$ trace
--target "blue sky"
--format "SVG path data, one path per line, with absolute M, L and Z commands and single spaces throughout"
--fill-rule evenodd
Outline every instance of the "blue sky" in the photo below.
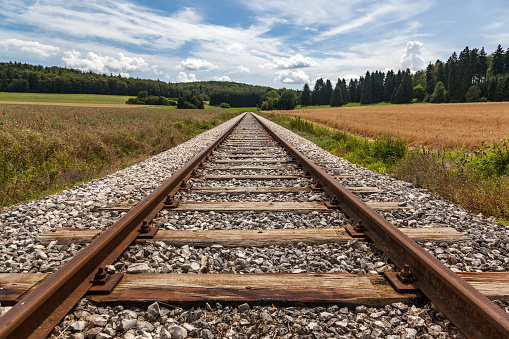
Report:
M 401 0 L 378 1 L 374 0 L 290 0 L 178 0 L 174 1 L 126 0 L 0 0 L 0 61 L 16 61 L 47 66 L 62 66 L 103 73 L 176 82 L 199 80 L 223 80 L 275 87 L 301 89 L 306 81 L 312 85 L 315 79 L 321 77 L 330 79 L 359 77 L 367 71 L 409 68 L 414 71 L 424 68 L 430 61 L 445 60 L 455 51 L 459 53 L 464 47 L 484 48 L 490 55 L 500 43 L 506 50 L 509 45 L 509 3 L 505 0 L 450 0 L 446 1 L 424 0 L 417 1 Z

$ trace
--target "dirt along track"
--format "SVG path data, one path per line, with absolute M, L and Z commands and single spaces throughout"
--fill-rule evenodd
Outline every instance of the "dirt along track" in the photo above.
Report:
M 105 295 L 88 296 L 52 331 L 54 335 L 81 337 L 186 337 L 313 337 L 452 337 L 461 336 L 448 320 L 415 289 L 405 294 L 396 294 L 382 274 L 399 271 L 406 258 L 385 254 L 374 244 L 353 236 L 363 233 L 359 227 L 351 236 L 344 230 L 357 224 L 350 214 L 356 207 L 338 193 L 339 207 L 331 199 L 332 187 L 310 187 L 319 172 L 302 161 L 296 168 L 296 153 L 287 153 L 256 126 L 253 117 L 248 117 L 231 135 L 183 185 L 165 189 L 173 199 L 163 200 L 159 214 L 149 216 L 150 225 L 160 228 L 153 239 L 138 240 L 104 268 L 108 274 L 125 273 L 117 290 Z M 240 118 L 236 118 L 183 144 L 135 166 L 45 199 L 27 204 L 0 216 L 6 236 L 1 242 L 5 265 L 0 267 L 5 273 L 52 273 L 67 261 L 71 264 L 83 251 L 77 254 L 92 238 L 99 239 L 122 220 L 133 220 L 136 227 L 144 220 L 130 215 L 146 205 L 161 205 L 152 196 L 161 190 L 158 186 L 170 176 L 181 179 L 179 168 Z M 509 293 L 503 288 L 508 264 L 506 232 L 503 228 L 480 216 L 469 215 L 462 210 L 410 185 L 357 167 L 329 154 L 285 129 L 266 123 L 298 150 L 386 218 L 454 271 L 478 273 L 463 276 L 492 299 L 507 300 Z M 480 337 L 479 330 L 489 335 L 496 326 L 489 322 L 465 332 L 468 337 Z M 371 237 L 376 214 L 365 215 L 366 234 Z M 417 286 L 426 279 L 416 266 Z M 502 316 L 504 311 L 491 304 L 490 308 Z M 3 327 L 7 318 L 0 318 Z

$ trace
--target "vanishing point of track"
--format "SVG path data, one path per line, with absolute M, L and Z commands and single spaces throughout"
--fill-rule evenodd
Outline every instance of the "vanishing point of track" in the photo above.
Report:
M 494 338 L 509 337 L 509 316 L 480 292 L 472 287 L 374 210 L 277 135 L 252 114 L 246 115 L 208 147 L 202 151 L 100 235 L 61 268 L 49 277 L 0 318 L 0 338 L 45 338 L 82 297 L 90 293 L 109 294 L 123 278 L 122 273 L 106 274 L 102 268 L 111 264 L 137 239 L 151 239 L 158 231 L 157 227 L 151 226 L 151 222 L 162 209 L 178 208 L 179 202 L 173 198 L 179 190 L 189 189 L 188 180 L 199 175 L 200 168 L 208 168 L 207 162 L 217 152 L 230 153 L 230 163 L 251 157 L 262 157 L 263 152 L 269 153 L 271 147 L 267 146 L 269 135 L 286 153 L 283 157 L 289 157 L 302 176 L 307 177 L 314 182 L 313 189 L 322 190 L 329 198 L 323 205 L 331 209 L 340 209 L 351 218 L 355 227 L 349 227 L 348 232 L 353 237 L 368 237 L 402 271 L 385 274 L 386 278 L 397 291 L 420 291 L 444 313 L 467 337 L 477 338 L 484 337 Z M 313 294 L 301 303 L 312 302 Z M 238 135 L 233 139 L 234 130 Z

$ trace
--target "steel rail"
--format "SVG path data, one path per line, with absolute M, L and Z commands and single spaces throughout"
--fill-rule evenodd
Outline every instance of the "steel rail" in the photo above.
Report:
M 191 176 L 193 169 L 197 168 L 206 158 L 233 130 L 244 117 L 244 115 L 230 128 L 210 145 L 188 162 L 161 185 L 101 234 L 86 247 L 59 269 L 0 318 L 0 338 L 46 338 L 59 323 L 88 291 L 92 285 L 92 280 L 99 267 L 111 264 L 132 242 L 138 236 L 143 221 L 150 222 L 163 207 L 167 196 L 172 196 L 179 190 L 181 183 Z
M 468 338 L 509 338 L 509 315 L 425 250 L 361 200 L 311 161 L 268 127 L 262 120 L 255 116 L 260 123 L 297 162 L 316 180 L 321 182 L 323 190 L 332 198 L 336 196 L 339 201 L 340 208 L 355 221 L 362 220 L 367 236 L 401 269 L 407 264 L 410 268 L 415 279 L 414 283 L 430 301 L 434 303 L 453 324 Z

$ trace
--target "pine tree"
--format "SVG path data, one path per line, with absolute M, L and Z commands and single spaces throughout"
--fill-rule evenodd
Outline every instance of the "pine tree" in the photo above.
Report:
M 492 68 L 491 66 L 492 75 L 496 75 L 501 74 L 504 72 L 504 52 L 500 44 L 499 44 L 496 50 L 492 55 Z
M 436 85 L 435 69 L 434 65 L 430 62 L 426 69 L 426 91 L 429 95 L 430 94 L 434 91 L 435 83 Z
M 304 85 L 303 91 L 301 94 L 300 98 L 300 102 L 302 106 L 309 106 L 311 103 L 311 93 L 309 85 L 307 83 L 305 84 Z
M 388 102 L 392 101 L 391 100 L 392 95 L 395 89 L 395 83 L 396 79 L 395 76 L 394 71 L 390 70 L 387 74 L 385 79 L 384 86 L 383 101 Z
M 338 78 L 338 81 L 333 92 L 331 96 L 330 102 L 330 106 L 334 107 L 338 107 L 342 105 L 342 101 L 341 86 L 341 82 Z
M 372 85 L 371 76 L 368 70 L 364 79 L 363 81 L 362 81 L 360 101 L 361 105 L 370 104 L 373 102 L 372 95 Z
M 483 46 L 479 54 L 479 76 L 480 74 L 481 78 L 485 78 L 487 74 L 488 65 L 487 60 L 487 55 L 484 49 L 484 47 Z
M 509 48 L 507 48 L 504 58 L 504 73 L 509 73 Z
M 324 91 L 323 100 L 321 104 L 322 105 L 328 105 L 330 102 L 332 95 L 333 90 L 331 82 L 329 79 L 327 79 L 325 84 Z
M 382 72 L 377 71 L 371 74 L 372 91 L 371 96 L 372 102 L 382 102 L 383 100 L 383 86 L 385 74 Z
M 325 84 L 323 80 L 323 78 L 319 78 L 315 83 L 314 89 L 312 94 L 311 101 L 312 105 L 321 105 L 324 100 L 324 94 Z
M 341 100 L 341 105 L 344 105 L 348 103 L 349 101 L 350 96 L 347 85 L 346 84 L 346 80 L 343 78 L 340 84 L 341 94 L 342 102 Z
M 391 99 L 391 102 L 397 104 L 410 103 L 413 97 L 413 90 L 412 81 L 410 73 L 410 70 L 407 69 L 407 71 L 401 73 L 401 82 L 396 88 Z
M 357 84 L 358 80 L 356 79 L 351 79 L 349 83 L 349 87 L 348 88 L 350 95 L 350 102 L 357 102 L 356 99 Z

